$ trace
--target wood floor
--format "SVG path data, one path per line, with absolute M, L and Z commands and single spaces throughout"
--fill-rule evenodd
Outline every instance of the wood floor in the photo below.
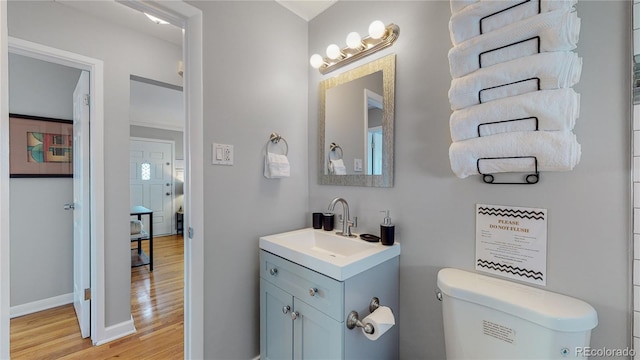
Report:
M 183 300 L 184 296 L 183 255 L 183 236 L 175 236 L 159 237 L 154 239 L 154 271 L 150 273 L 147 266 L 131 268 L 131 309 L 137 332 L 131 335 L 97 347 L 92 346 L 90 339 L 82 339 L 72 304 L 12 319 L 11 324 L 11 359 L 108 359 L 112 358 L 131 359 L 183 359 Z

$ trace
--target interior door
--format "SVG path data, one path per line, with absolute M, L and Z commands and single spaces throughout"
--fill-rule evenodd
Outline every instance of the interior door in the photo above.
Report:
M 130 206 L 140 205 L 153 210 L 153 224 L 154 236 L 170 234 L 173 232 L 172 222 L 173 218 L 173 150 L 172 143 L 168 142 L 148 140 L 130 140 Z M 149 224 L 144 223 L 145 228 L 149 229 Z
M 74 306 L 83 339 L 90 336 L 90 236 L 90 220 L 89 157 L 89 72 L 83 70 L 73 93 L 73 133 L 73 186 L 74 200 L 72 205 L 66 207 L 74 210 Z

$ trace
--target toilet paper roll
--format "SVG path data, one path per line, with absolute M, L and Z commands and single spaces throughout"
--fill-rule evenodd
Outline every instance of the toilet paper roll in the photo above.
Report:
M 374 330 L 373 334 L 368 334 L 362 329 L 363 334 L 370 340 L 375 341 L 392 327 L 395 325 L 395 318 L 392 311 L 389 307 L 381 306 L 363 319 L 361 323 L 365 324 L 369 323 L 373 326 Z

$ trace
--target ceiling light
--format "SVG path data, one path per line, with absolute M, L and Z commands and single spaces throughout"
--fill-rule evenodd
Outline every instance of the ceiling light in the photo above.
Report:
M 169 24 L 169 22 L 161 19 L 152 15 L 148 14 L 149 13 L 144 13 L 147 17 L 148 19 L 157 24 L 161 25 L 165 25 Z

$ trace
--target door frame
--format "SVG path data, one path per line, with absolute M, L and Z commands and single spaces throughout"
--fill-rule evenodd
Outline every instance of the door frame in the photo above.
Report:
M 169 235 L 174 235 L 175 227 L 175 174 L 176 170 L 175 163 L 176 152 L 175 145 L 175 141 L 171 140 L 151 138 L 139 137 L 135 137 L 129 136 L 129 142 L 135 141 L 144 142 L 171 144 L 171 157 L 172 155 L 171 164 L 171 205 L 171 215 L 169 218 L 171 222 L 169 227 L 170 231 Z M 154 229 L 154 235 L 158 232 Z M 184 137 L 184 131 L 183 133 L 183 139 Z M 163 235 L 157 235 L 160 236 L 165 236 Z
M 90 254 L 91 273 L 90 275 L 92 299 L 91 304 L 91 337 L 94 344 L 104 337 L 105 272 L 104 265 L 104 208 L 97 204 L 104 204 L 104 110 L 104 92 L 103 61 L 16 38 L 8 37 L 8 52 L 53 63 L 88 71 L 90 75 L 90 93 L 91 97 L 90 116 L 90 147 L 91 159 L 89 184 L 90 188 L 90 225 Z
M 182 1 L 146 2 L 135 0 L 123 4 L 159 16 L 166 16 L 172 19 L 183 28 L 183 53 L 185 68 L 184 78 L 185 122 L 185 222 L 188 234 L 184 243 L 185 253 L 185 311 L 184 342 L 185 358 L 204 358 L 204 200 L 202 196 L 204 192 L 203 113 L 203 16 L 202 11 Z M 7 1 L 0 1 L 0 358 L 10 358 L 9 305 L 10 293 L 9 278 L 9 222 L 8 113 L 8 46 Z M 101 334 L 104 330 L 104 313 L 100 319 L 102 323 Z M 100 228 L 97 232 L 102 234 L 105 228 Z M 99 178 L 104 181 L 103 172 Z M 104 268 L 104 260 L 100 265 Z M 104 115 L 101 110 L 98 115 Z

